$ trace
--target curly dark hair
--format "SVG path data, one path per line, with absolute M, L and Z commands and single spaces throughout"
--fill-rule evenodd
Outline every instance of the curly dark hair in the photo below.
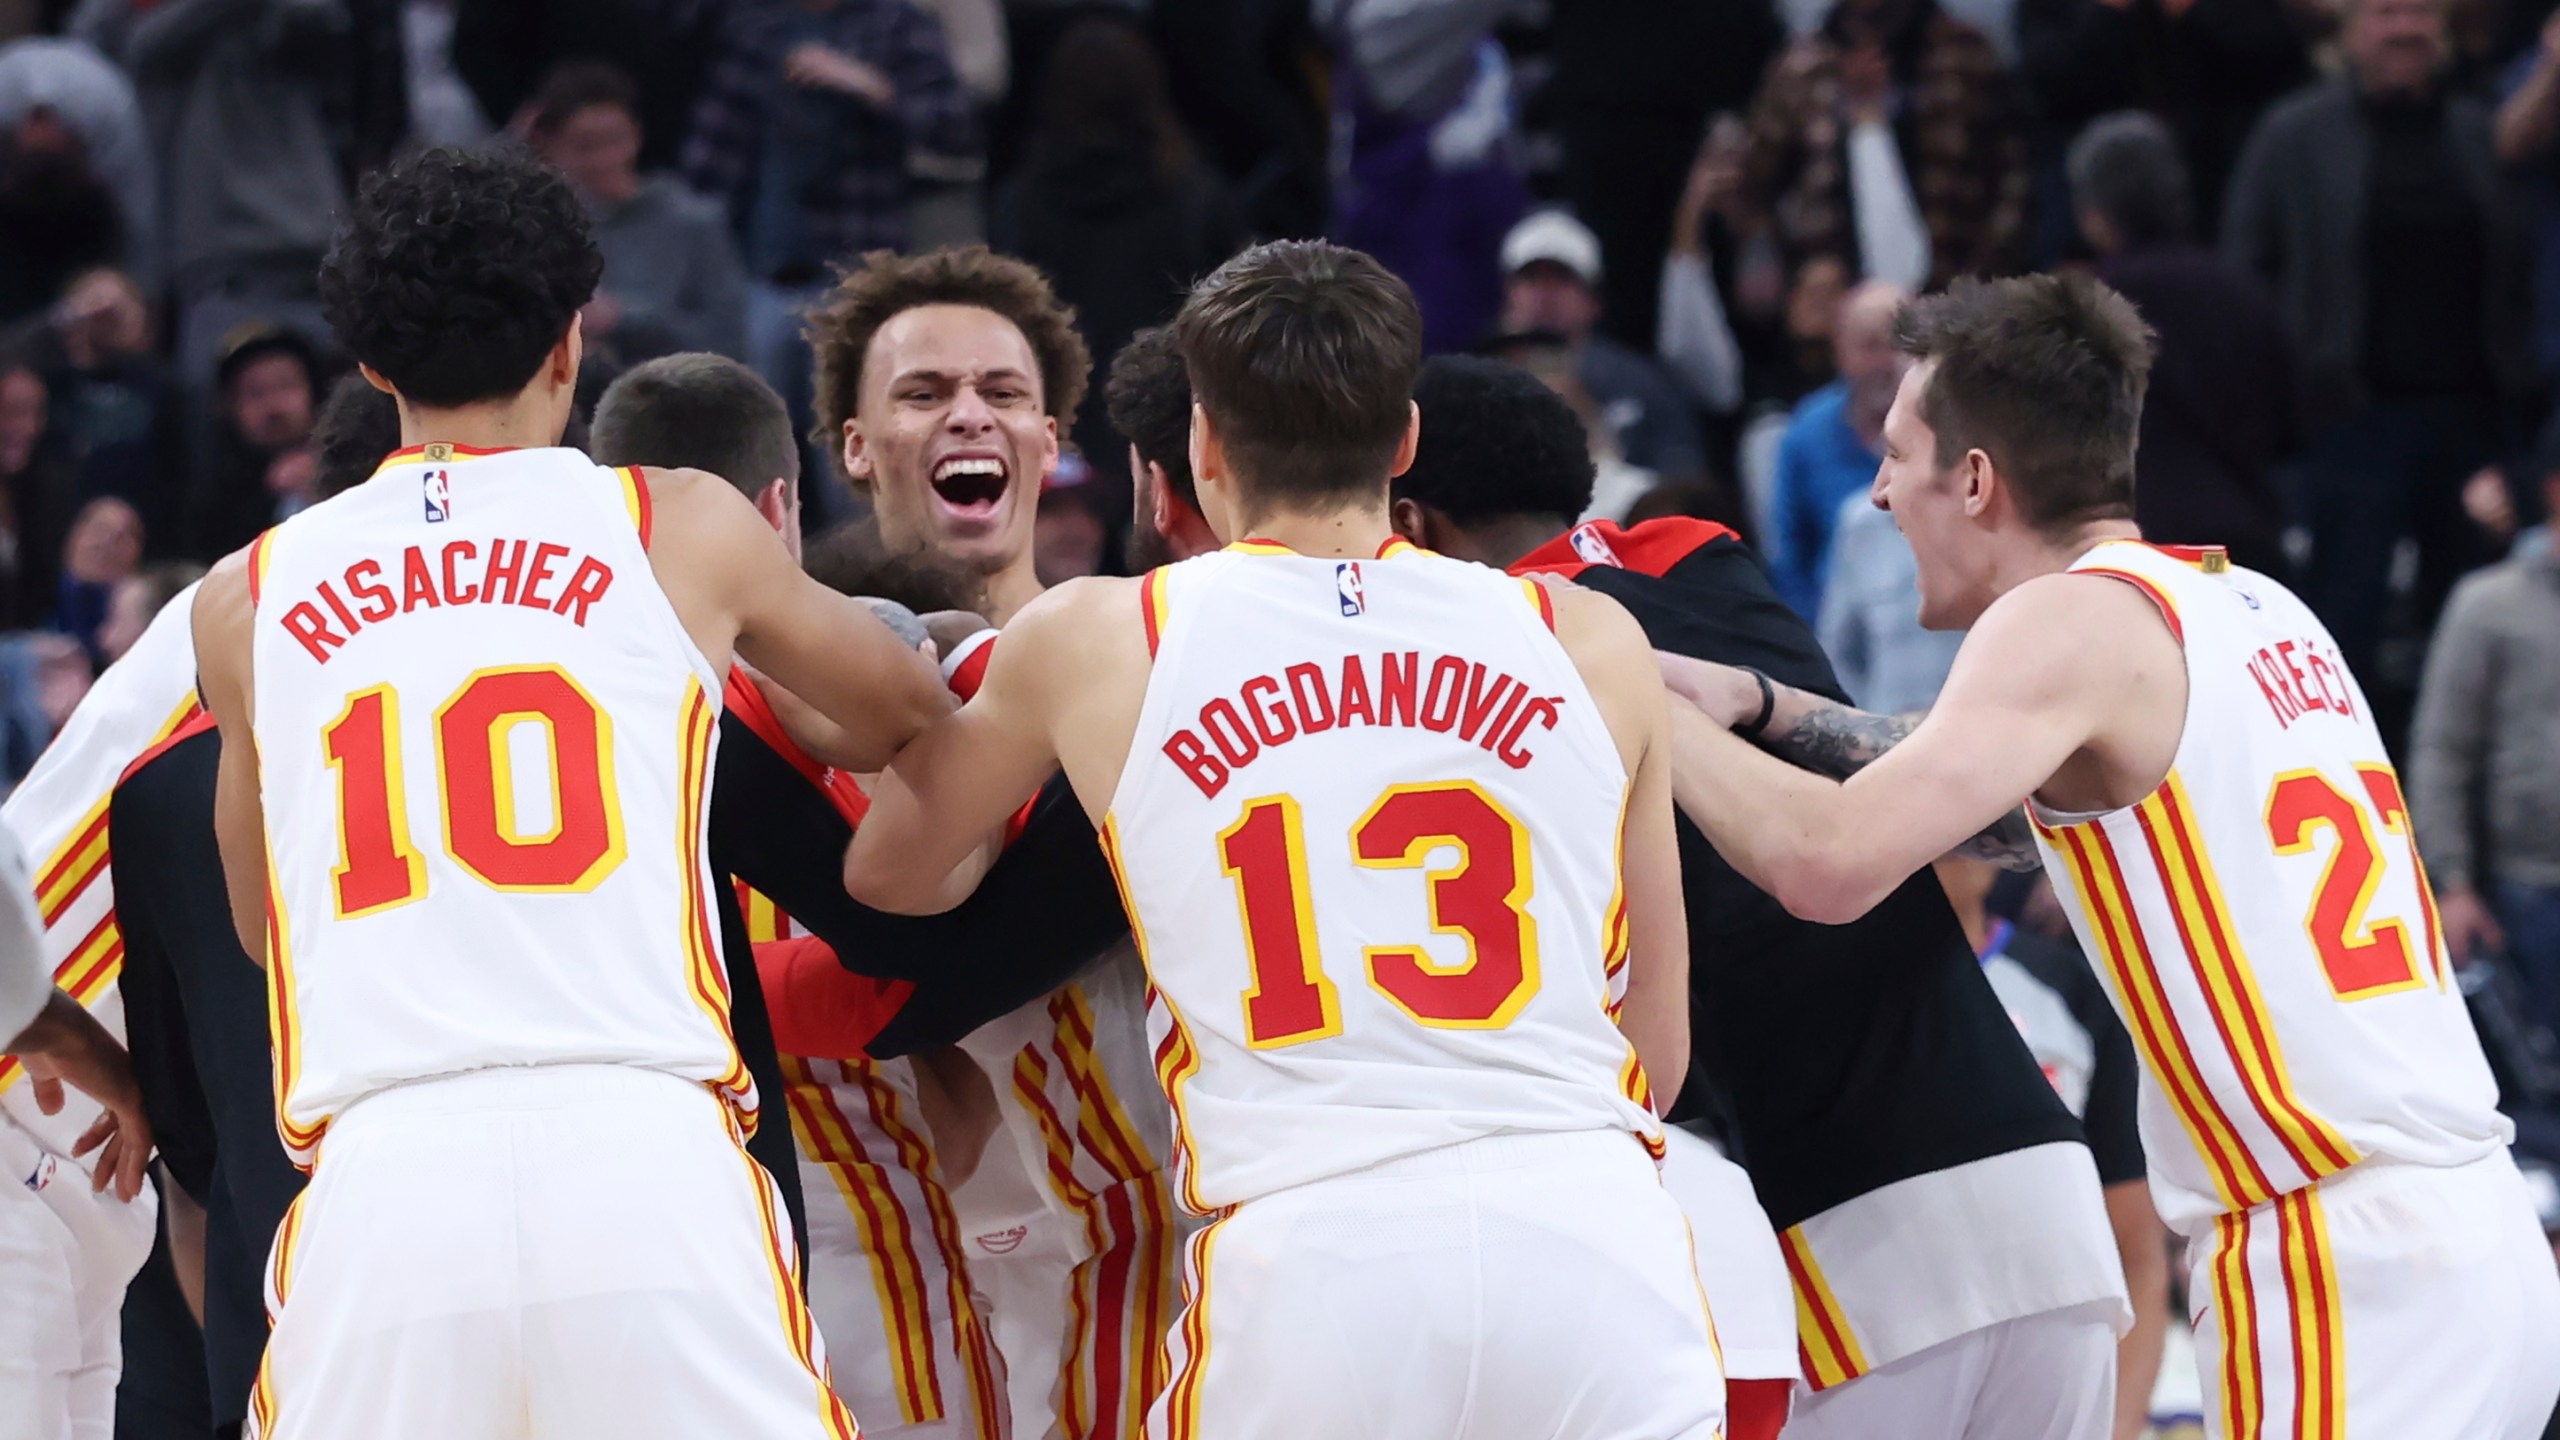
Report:
M 1490 519 L 1529 515 L 1553 518 L 1562 529 L 1589 507 L 1595 478 L 1584 427 L 1568 403 L 1536 377 L 1507 363 L 1483 357 L 1441 354 L 1425 364 L 1413 395 L 1421 413 L 1421 432 L 1413 465 L 1393 482 L 1393 494 L 1441 511 L 1462 526 Z
M 980 577 L 936 553 L 920 549 L 891 549 L 873 524 L 858 522 L 841 525 L 810 542 L 804 551 L 804 570 L 820 583 L 845 595 L 892 600 L 923 616 L 937 611 L 970 609 L 982 603 Z
M 604 266 L 582 207 L 559 176 L 521 151 L 433 147 L 367 177 L 320 268 L 321 303 L 341 345 L 415 404 L 444 409 L 510 395 L 524 388 L 595 291 Z
M 1187 369 L 1166 328 L 1140 330 L 1113 359 L 1105 383 L 1105 397 L 1111 426 L 1134 446 L 1142 460 L 1162 467 L 1173 491 L 1188 507 L 1198 509 L 1195 482 L 1189 464 L 1188 443 L 1192 398 Z
M 1061 421 L 1073 416 L 1085 393 L 1092 364 L 1090 350 L 1075 326 L 1075 312 L 1058 298 L 1045 275 L 1027 262 L 974 245 L 906 257 L 887 250 L 869 251 L 808 316 L 804 332 L 816 354 L 814 443 L 840 460 L 844 422 L 858 410 L 868 346 L 879 329 L 898 314 L 927 304 L 979 306 L 1006 319 L 1024 336 L 1040 369 L 1042 409 Z
M 312 434 L 318 460 L 315 490 L 319 499 L 328 499 L 369 479 L 380 467 L 384 457 L 401 447 L 401 425 L 395 398 L 374 388 L 360 373 L 349 373 L 339 378 L 319 409 Z

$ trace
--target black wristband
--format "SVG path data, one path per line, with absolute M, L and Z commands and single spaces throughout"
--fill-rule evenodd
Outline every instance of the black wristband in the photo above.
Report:
M 1760 707 L 1756 716 L 1747 722 L 1735 726 L 1733 731 L 1747 739 L 1758 739 L 1773 715 L 1775 699 L 1773 683 L 1765 673 L 1755 667 L 1738 667 L 1752 677 L 1759 687 L 1761 698 Z

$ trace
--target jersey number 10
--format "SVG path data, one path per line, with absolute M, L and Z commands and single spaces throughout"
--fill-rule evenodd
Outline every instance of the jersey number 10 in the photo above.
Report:
M 487 669 L 471 675 L 435 712 L 434 742 L 445 851 L 461 868 L 492 889 L 512 892 L 583 892 L 595 889 L 627 854 L 613 774 L 611 721 L 604 711 L 558 666 Z M 342 920 L 377 913 L 418 900 L 426 891 L 424 863 L 409 834 L 403 784 L 397 692 L 387 683 L 354 693 L 322 734 L 328 762 L 337 775 L 341 857 L 333 872 L 335 914 Z M 523 726 L 538 726 L 543 734 L 551 804 L 546 828 L 528 834 L 516 812 L 515 735 Z
M 1381 795 L 1349 833 L 1351 860 L 1364 869 L 1420 869 L 1436 848 L 1455 847 L 1457 864 L 1429 873 L 1427 900 L 1432 931 L 1463 938 L 1467 959 L 1445 968 L 1414 946 L 1369 946 L 1363 956 L 1369 983 L 1419 1024 L 1439 1028 L 1500 1028 L 1511 1023 L 1539 987 L 1537 924 L 1524 908 L 1533 891 L 1528 831 L 1474 782 L 1397 785 Z M 1238 892 L 1252 984 L 1242 997 L 1247 1041 L 1252 1048 L 1276 1048 L 1338 1034 L 1342 1027 L 1337 990 L 1323 971 L 1309 893 L 1304 825 L 1298 802 L 1284 794 L 1248 800 L 1239 819 L 1218 836 L 1222 863 Z

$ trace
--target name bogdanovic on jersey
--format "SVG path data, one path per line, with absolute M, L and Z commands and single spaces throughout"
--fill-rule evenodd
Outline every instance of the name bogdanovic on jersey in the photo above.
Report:
M 1131 753 L 1104 832 L 1151 976 L 1149 1035 L 1175 1112 L 1184 1203 L 1200 1212 L 1475 1137 L 1510 1132 L 1621 1130 L 1660 1144 L 1643 1077 L 1613 1018 L 1624 993 L 1627 940 L 1618 851 L 1629 778 L 1604 721 L 1552 627 L 1545 591 L 1495 571 L 1393 543 L 1375 560 L 1346 562 L 1250 542 L 1153 573 L 1143 589 L 1156 657 Z
M 292 518 L 260 539 L 252 555 L 254 720 L 271 859 L 270 949 L 280 1126 L 297 1159 L 308 1161 L 330 1116 L 362 1096 L 398 1083 L 496 1066 L 606 1063 L 658 1069 L 719 1088 L 750 1118 L 755 1096 L 732 1043 L 703 839 L 721 685 L 655 581 L 645 550 L 650 515 L 645 484 L 563 448 L 482 454 L 437 445 L 394 455 L 372 481 Z

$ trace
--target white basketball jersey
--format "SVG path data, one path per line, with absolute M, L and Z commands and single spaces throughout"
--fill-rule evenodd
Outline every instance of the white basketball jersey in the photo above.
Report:
M 608 1062 L 653 1068 L 717 1086 L 751 1115 L 754 1091 L 727 1031 L 727 994 L 703 844 L 722 686 L 657 584 L 645 551 L 650 518 L 645 484 L 563 448 L 486 453 L 440 444 L 396 453 L 373 479 L 270 530 L 253 550 L 254 716 L 272 872 L 270 966 L 280 1125 L 297 1159 L 308 1159 L 332 1113 L 384 1086 L 494 1066 Z
M 1155 664 L 1104 835 L 1151 978 L 1149 1035 L 1174 1112 L 1181 1198 L 1202 1214 L 1283 1188 L 1489 1134 L 1619 1128 L 1661 1145 L 1631 1048 L 1613 1022 L 1627 952 L 1619 839 L 1629 780 L 1602 716 L 1553 630 L 1544 589 L 1393 541 L 1374 560 L 1333 560 L 1248 542 L 1151 573 L 1143 590 Z
M 124 945 L 115 915 L 108 818 L 111 793 L 129 765 L 195 714 L 196 704 L 191 612 L 196 588 L 190 585 L 161 610 L 128 652 L 102 674 L 0 810 L 0 821 L 14 831 L 31 861 L 52 981 L 122 1038 L 122 1005 L 118 987 Z M 23 1071 L 14 1057 L 0 1057 L 0 1110 L 64 1159 L 99 1111 L 87 1096 L 71 1091 L 61 1112 L 46 1117 L 18 1081 Z M 94 1164 L 95 1154 L 78 1162 L 84 1169 Z
M 2370 1157 L 2457 1166 L 2500 1148 L 2512 1135 L 2446 956 L 2402 791 L 2363 696 L 2327 631 L 2296 596 L 2263 575 L 2230 567 L 2220 550 L 2167 550 L 2129 541 L 2097 545 L 2072 568 L 2132 582 L 2155 600 L 2185 648 L 2189 693 L 2182 740 L 2163 786 L 2134 806 L 2098 815 L 2035 814 L 2045 863 L 2146 1064 L 2141 1123 L 2162 1216 L 2175 1226 L 2257 1205 Z

